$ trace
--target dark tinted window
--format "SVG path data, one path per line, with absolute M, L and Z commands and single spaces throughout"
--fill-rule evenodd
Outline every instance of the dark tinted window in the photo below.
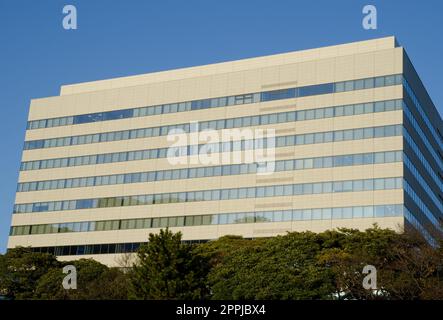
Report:
M 334 87 L 335 86 L 331 83 L 327 84 L 325 84 L 308 86 L 299 88 L 299 95 L 300 97 L 307 96 L 324 94 L 333 93 Z
M 261 93 L 261 101 L 270 101 L 274 100 L 285 99 L 294 98 L 296 95 L 296 90 L 293 88 L 289 89 L 269 91 Z

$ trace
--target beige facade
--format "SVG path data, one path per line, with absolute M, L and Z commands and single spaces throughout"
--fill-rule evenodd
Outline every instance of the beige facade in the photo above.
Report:
M 32 100 L 29 112 L 30 121 L 168 104 L 325 84 L 332 84 L 335 89 L 342 82 L 403 74 L 403 48 L 396 45 L 394 37 L 380 39 L 242 60 L 121 78 L 62 86 L 59 96 Z M 115 206 L 65 210 L 32 210 L 12 215 L 12 227 L 82 222 L 137 219 L 261 212 L 274 212 L 269 221 L 218 223 L 172 227 L 173 231 L 182 231 L 184 240 L 211 240 L 227 234 L 235 234 L 250 238 L 272 236 L 290 231 L 310 230 L 315 232 L 342 227 L 366 229 L 376 222 L 379 226 L 402 230 L 405 222 L 402 213 L 356 217 L 356 212 L 362 207 L 404 205 L 404 194 L 402 186 L 390 187 L 386 181 L 384 188 L 378 188 L 328 192 L 323 184 L 323 192 L 203 201 L 192 201 L 143 205 Z M 17 192 L 15 205 L 73 200 L 236 188 L 396 178 L 403 179 L 404 169 L 402 160 L 388 161 L 386 155 L 385 161 L 369 164 L 356 163 L 348 165 L 278 171 L 270 175 L 262 176 L 252 173 L 134 183 L 124 183 Z M 347 90 L 301 96 L 235 105 L 87 123 L 54 126 L 27 130 L 25 140 L 30 141 L 189 123 L 306 110 L 400 100 L 403 99 L 403 85 L 390 84 L 386 78 L 384 86 L 377 86 Z M 70 230 L 66 232 L 24 231 L 23 235 L 11 232 L 8 248 L 18 246 L 47 247 L 135 243 L 146 242 L 149 232 L 158 232 L 160 228 L 153 226 L 149 228 L 123 229 L 119 227 L 101 231 Z M 364 128 L 403 125 L 403 113 L 401 109 L 370 112 L 277 123 L 248 126 L 249 129 L 262 128 L 274 129 L 277 137 Z M 275 148 L 276 160 L 292 160 L 398 151 L 402 153 L 404 141 L 401 135 L 387 135 L 369 138 L 356 138 L 356 132 L 353 139 L 289 145 Z M 112 175 L 175 169 L 206 167 L 201 164 L 184 164 L 172 166 L 165 158 L 159 158 L 19 171 L 19 183 Z M 23 150 L 22 162 L 26 162 L 170 147 L 172 143 L 164 136 L 158 136 Z M 279 222 L 278 212 L 292 210 L 346 208 L 355 207 L 353 216 L 328 217 L 326 210 L 321 217 L 303 218 L 296 218 L 294 212 Z M 60 255 L 60 259 L 93 258 L 113 266 L 122 253 L 82 254 L 76 255 Z

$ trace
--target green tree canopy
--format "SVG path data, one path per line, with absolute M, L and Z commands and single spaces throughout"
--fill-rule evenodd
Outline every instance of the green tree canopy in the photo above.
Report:
M 209 269 L 209 265 L 207 259 L 195 251 L 193 246 L 189 244 L 183 244 L 181 240 L 181 233 L 173 233 L 167 229 L 161 230 L 159 234 L 150 234 L 148 243 L 140 247 L 138 254 L 138 260 L 135 264 L 131 273 L 132 297 L 138 299 L 201 299 L 207 296 L 208 290 L 206 283 L 206 277 Z
M 375 226 L 367 230 L 341 229 L 319 233 L 305 232 L 292 232 L 274 238 L 244 239 L 238 236 L 225 236 L 213 241 L 197 245 L 183 244 L 180 233 L 173 233 L 167 229 L 157 234 L 150 234 L 148 243 L 140 247 L 134 263 L 132 258 L 126 260 L 127 273 L 115 268 L 111 268 L 91 259 L 58 262 L 52 254 L 33 253 L 30 248 L 15 248 L 0 256 L 0 294 L 13 299 L 128 299 L 254 299 L 443 299 L 443 246 L 432 246 L 417 233 L 408 230 L 400 234 L 388 229 L 381 229 Z M 77 272 L 77 290 L 66 290 L 61 286 L 64 276 L 62 269 L 64 265 L 75 265 Z M 374 265 L 377 273 L 377 290 L 370 290 L 363 288 L 363 268 L 367 265 Z
M 316 258 L 321 248 L 318 236 L 313 233 L 307 232 L 305 233 L 292 233 L 274 238 L 249 241 L 251 245 L 244 245 L 231 252 L 227 252 L 223 262 L 214 266 L 209 276 L 209 281 L 214 299 L 319 299 L 328 297 L 333 289 L 333 285 L 329 269 L 317 264 Z M 215 247 L 217 244 L 209 244 L 208 247 Z M 243 240 L 246 244 L 249 240 Z
M 62 283 L 65 276 L 61 267 L 48 270 L 46 274 L 42 276 L 38 282 L 34 297 L 35 299 L 56 300 L 100 300 L 104 299 L 108 300 L 123 299 L 127 299 L 128 293 L 128 281 L 126 276 L 123 272 L 116 268 L 110 268 L 92 259 L 80 259 L 80 260 L 65 262 L 64 265 L 71 265 L 75 266 L 77 273 L 77 289 L 71 289 L 67 290 L 63 288 Z
M 27 299 L 32 298 L 39 280 L 49 269 L 59 267 L 60 264 L 53 255 L 44 253 L 34 253 L 30 248 L 18 247 L 13 249 L 9 249 L 5 255 L 0 255 L 0 292 L 7 297 L 13 299 Z

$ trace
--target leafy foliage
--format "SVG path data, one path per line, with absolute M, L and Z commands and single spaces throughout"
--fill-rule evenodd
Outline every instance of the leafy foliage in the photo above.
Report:
M 241 247 L 225 257 L 223 262 L 216 265 L 211 272 L 209 279 L 214 299 L 318 299 L 327 297 L 331 292 L 332 284 L 329 278 L 329 270 L 316 264 L 316 256 L 321 248 L 314 233 L 304 233 L 302 234 L 290 234 L 286 236 L 274 238 L 259 242 L 254 245 Z
M 193 246 L 189 245 L 183 244 L 181 240 L 181 233 L 174 234 L 167 229 L 160 231 L 159 235 L 149 234 L 149 242 L 140 248 L 138 254 L 138 262 L 136 262 L 130 275 L 131 279 L 132 298 L 139 299 L 203 299 L 208 293 L 208 289 L 206 285 L 206 276 L 209 269 L 209 265 L 206 259 L 193 251 Z
M 64 264 L 70 264 L 75 266 L 77 271 L 77 289 L 73 290 L 65 290 L 62 286 L 63 279 L 67 275 L 62 272 L 62 268 L 51 269 L 39 279 L 34 297 L 35 299 L 56 300 L 105 300 L 126 299 L 128 292 L 128 282 L 127 278 L 123 272 L 115 268 L 110 268 L 98 262 L 91 259 L 80 259 L 80 260 L 69 262 Z
M 128 272 L 117 268 L 111 268 L 90 259 L 60 262 L 50 254 L 33 253 L 29 248 L 15 248 L 0 256 L 0 295 L 15 299 L 235 299 L 443 299 L 443 246 L 432 247 L 417 234 L 409 231 L 402 234 L 375 226 L 365 231 L 342 229 L 319 233 L 305 232 L 293 232 L 282 236 L 249 240 L 236 236 L 225 236 L 213 241 L 197 245 L 183 244 L 180 233 L 173 233 L 166 229 L 155 235 L 150 233 L 148 243 L 140 247 L 135 260 L 127 259 L 124 267 L 130 267 Z M 61 269 L 69 263 L 77 268 L 78 290 L 63 290 L 62 283 L 65 276 Z M 377 290 L 366 290 L 362 284 L 365 276 L 362 272 L 365 265 L 374 265 L 377 271 Z
M 18 247 L 13 250 L 9 250 L 5 255 L 0 255 L 0 292 L 8 298 L 13 299 L 28 299 L 33 297 L 38 281 L 49 269 L 57 267 L 60 265 L 54 256 L 49 254 L 37 253 L 32 252 L 29 248 Z

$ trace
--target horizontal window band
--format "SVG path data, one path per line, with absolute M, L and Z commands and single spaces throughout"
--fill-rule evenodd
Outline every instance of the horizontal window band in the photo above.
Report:
M 225 152 L 238 151 L 263 148 L 266 141 L 272 142 L 274 139 L 268 138 L 263 139 L 231 141 L 217 143 L 194 145 L 190 145 L 179 147 L 170 147 L 151 149 L 100 154 L 72 157 L 30 161 L 21 163 L 20 171 L 36 170 L 98 164 L 131 161 L 164 158 L 168 157 L 168 152 L 175 152 L 175 156 L 190 156 L 199 154 L 202 148 L 210 149 L 214 152 Z M 391 126 L 371 127 L 343 130 L 310 133 L 295 135 L 279 136 L 275 137 L 275 147 L 281 147 L 302 145 L 343 141 L 365 139 L 392 136 L 400 136 L 402 133 L 402 125 L 389 125 Z
M 422 176 L 418 170 L 413 164 L 409 158 L 404 153 L 403 157 L 405 166 L 412 175 L 415 180 L 417 181 L 420 186 L 425 192 L 426 195 L 431 199 L 434 204 L 443 215 L 443 205 L 442 201 L 437 195 L 433 189 L 429 185 Z
M 433 166 L 431 166 L 431 165 L 423 154 L 418 146 L 414 141 L 414 140 L 405 127 L 403 130 L 403 136 L 407 146 L 409 146 L 413 152 L 419 160 L 426 171 L 431 177 L 437 185 L 439 189 L 443 191 L 443 180 L 438 174 L 437 176 L 438 170 L 437 172 Z
M 350 154 L 310 158 L 281 160 L 259 164 L 255 163 L 247 163 L 227 165 L 212 166 L 154 171 L 140 172 L 121 174 L 63 179 L 27 182 L 23 182 L 18 184 L 17 192 L 25 192 L 74 188 L 136 183 L 142 183 L 160 181 L 178 180 L 209 177 L 217 177 L 234 175 L 251 174 L 259 172 L 260 168 L 270 168 L 271 172 L 341 167 L 350 166 L 402 162 L 402 151 L 388 151 L 384 152 Z M 257 179 L 257 183 L 276 182 L 282 182 L 274 178 L 264 178 Z
M 406 91 L 406 92 L 410 98 L 412 100 L 413 104 L 420 115 L 422 119 L 431 133 L 432 136 L 440 148 L 440 150 L 443 150 L 443 138 L 440 132 L 437 133 L 436 129 L 434 127 L 430 121 L 423 107 L 420 103 L 412 88 L 409 84 L 407 80 L 403 77 L 403 85 Z
M 399 110 L 402 108 L 402 100 L 391 100 L 332 107 L 295 111 L 272 114 L 248 116 L 235 118 L 206 121 L 199 122 L 197 127 L 192 128 L 193 131 L 200 131 L 208 129 L 213 129 L 218 130 L 271 124 L 320 119 L 380 112 Z M 29 150 L 88 144 L 105 142 L 126 140 L 155 137 L 168 135 L 171 130 L 178 130 L 189 133 L 191 129 L 189 122 L 180 124 L 134 129 L 73 136 L 69 136 L 46 139 L 32 140 L 25 141 L 24 146 L 24 150 Z
M 403 214 L 407 222 L 408 222 L 417 230 L 423 235 L 428 242 L 430 244 L 435 247 L 439 247 L 439 244 L 429 232 L 422 224 L 417 217 L 410 212 L 406 206 L 404 206 L 403 211 L 404 209 Z
M 34 252 L 41 253 L 48 253 L 53 254 L 57 256 L 80 255 L 112 254 L 129 253 L 136 252 L 138 249 L 145 242 L 137 242 L 133 243 L 114 243 L 79 245 L 58 246 L 46 247 L 33 247 L 29 248 Z M 200 240 L 183 240 L 182 243 L 187 243 L 191 244 L 196 243 L 201 243 L 206 242 L 211 240 L 209 239 L 204 239 Z
M 403 216 L 403 204 L 393 204 L 391 205 L 361 206 L 324 208 L 296 209 L 265 211 L 226 213 L 203 215 L 187 215 L 164 217 L 158 217 L 112 220 L 71 222 L 48 224 L 43 224 L 12 226 L 10 232 L 10 236 L 64 233 L 127 230 L 140 229 L 181 227 L 209 225 L 239 224 L 248 223 L 275 222 L 340 219 L 369 218 L 390 217 Z
M 441 217 L 432 213 L 423 201 L 405 179 L 404 178 L 403 185 L 406 196 L 407 194 L 412 201 L 413 201 L 426 217 L 436 228 L 438 230 L 443 233 L 443 229 L 441 225 L 441 221 L 438 221 L 442 218 Z
M 13 213 L 18 214 L 38 212 L 44 212 L 118 207 L 192 202 L 203 201 L 230 200 L 284 196 L 311 195 L 316 194 L 329 193 L 367 191 L 401 189 L 403 180 L 400 176 L 391 178 L 383 178 L 356 180 L 335 181 L 295 184 L 280 185 L 223 189 L 178 192 L 110 197 L 87 199 L 67 200 L 19 204 L 15 204 Z
M 437 153 L 435 148 L 432 146 L 427 137 L 418 123 L 416 119 L 415 119 L 406 103 L 404 103 L 404 113 L 412 125 L 412 127 L 418 136 L 419 136 L 422 143 L 425 147 L 426 150 L 430 153 L 440 170 L 443 170 L 443 162 L 441 158 Z
M 229 96 L 196 100 L 144 107 L 115 110 L 111 111 L 45 119 L 28 121 L 27 130 L 79 124 L 139 117 L 188 111 L 247 104 L 286 99 L 325 94 L 375 88 L 402 84 L 404 77 L 400 74 L 396 75 L 392 75 L 369 78 L 332 83 L 319 84 L 292 88 Z

